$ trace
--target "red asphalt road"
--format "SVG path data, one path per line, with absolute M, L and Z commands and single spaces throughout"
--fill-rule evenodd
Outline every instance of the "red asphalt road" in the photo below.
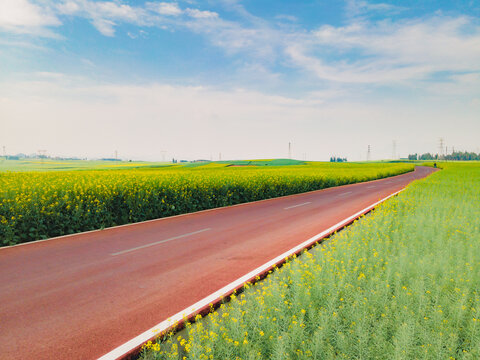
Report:
M 413 180 L 422 178 L 434 172 L 431 168 L 417 167 L 415 171 L 395 177 L 211 210 L 86 233 L 18 246 L 0 249 L 0 359 L 95 359 L 295 246 L 388 195 L 401 189 Z

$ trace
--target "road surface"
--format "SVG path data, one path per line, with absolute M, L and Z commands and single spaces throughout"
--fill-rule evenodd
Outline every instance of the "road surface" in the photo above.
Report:
M 96 359 L 139 334 L 300 243 L 405 186 L 412 181 L 430 175 L 435 170 L 418 166 L 414 172 L 385 179 L 339 187 L 173 217 L 0 249 L 0 354 L 2 359 Z

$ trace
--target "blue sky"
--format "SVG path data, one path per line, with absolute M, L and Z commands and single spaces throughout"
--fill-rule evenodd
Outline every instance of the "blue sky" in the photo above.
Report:
M 352 160 L 365 160 L 367 146 L 371 145 L 373 158 L 399 157 L 415 152 L 437 152 L 439 139 L 444 137 L 447 147 L 480 152 L 480 64 L 480 3 L 476 1 L 293 1 L 253 0 L 185 1 L 1 0 L 0 5 L 0 145 L 5 145 L 10 153 L 46 150 L 51 154 L 97 157 L 112 155 L 116 149 L 124 158 L 157 160 L 164 156 L 180 158 L 241 158 L 286 157 L 288 142 L 292 142 L 295 158 L 326 160 L 332 155 L 345 156 Z M 397 145 L 393 154 L 393 140 Z

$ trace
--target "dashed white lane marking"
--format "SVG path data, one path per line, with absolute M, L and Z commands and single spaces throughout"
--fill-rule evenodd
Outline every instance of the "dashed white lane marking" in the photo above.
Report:
M 284 210 L 286 210 L 302 206 L 312 203 L 310 202 L 307 202 L 299 204 L 284 208 Z
M 352 193 L 352 191 L 348 191 L 350 192 L 341 193 L 343 194 L 338 195 L 339 197 L 348 195 Z
M 373 188 L 377 187 L 375 186 L 377 185 L 372 185 L 367 187 L 368 189 Z
M 377 206 L 379 204 L 403 191 L 402 189 L 378 201 L 366 208 L 343 220 L 335 225 L 305 241 L 295 247 L 273 259 L 252 271 L 206 297 L 196 303 L 154 326 L 150 329 L 121 345 L 96 360 L 115 360 L 123 356 L 132 350 L 140 346 L 147 341 L 152 339 L 159 334 L 170 328 L 176 323 L 195 313 L 195 311 L 203 307 L 216 302 L 222 296 L 241 286 L 246 282 L 270 269 L 280 261 L 303 249 L 312 245 L 317 241 L 330 234 L 337 229 L 349 223 L 363 214 Z
M 193 232 L 181 235 L 151 243 L 136 247 L 129 249 L 124 250 L 110 254 L 113 256 L 120 255 L 137 250 L 143 249 L 149 247 L 157 245 L 171 241 L 186 237 L 200 233 L 210 230 L 210 228 L 207 228 Z

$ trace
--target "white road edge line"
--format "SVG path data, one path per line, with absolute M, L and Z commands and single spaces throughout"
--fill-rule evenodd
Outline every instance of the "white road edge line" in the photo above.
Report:
M 124 250 L 110 254 L 112 256 L 120 255 L 134 251 L 146 248 L 152 246 L 157 245 L 171 241 L 186 237 L 193 235 L 210 230 L 212 229 L 210 228 L 207 228 L 193 232 L 181 235 L 151 243 L 143 245 L 129 249 Z
M 284 210 L 286 210 L 302 206 L 312 203 L 310 202 L 307 202 L 303 203 L 291 206 L 284 208 Z
M 349 223 L 388 199 L 404 191 L 404 188 L 380 200 L 336 224 L 324 231 L 314 236 L 252 271 L 213 293 L 189 307 L 181 311 L 134 338 L 121 345 L 113 350 L 97 359 L 98 360 L 116 360 L 156 336 L 160 333 L 168 329 L 183 319 L 195 313 L 195 311 L 209 305 L 217 300 L 225 294 L 229 293 L 243 285 L 244 283 L 269 269 L 277 263 L 299 251 L 314 244 L 317 241 L 328 235 L 333 231 Z
M 348 191 L 350 192 L 348 192 L 343 193 L 337 196 L 341 197 L 339 196 L 344 196 L 352 193 L 352 191 Z

